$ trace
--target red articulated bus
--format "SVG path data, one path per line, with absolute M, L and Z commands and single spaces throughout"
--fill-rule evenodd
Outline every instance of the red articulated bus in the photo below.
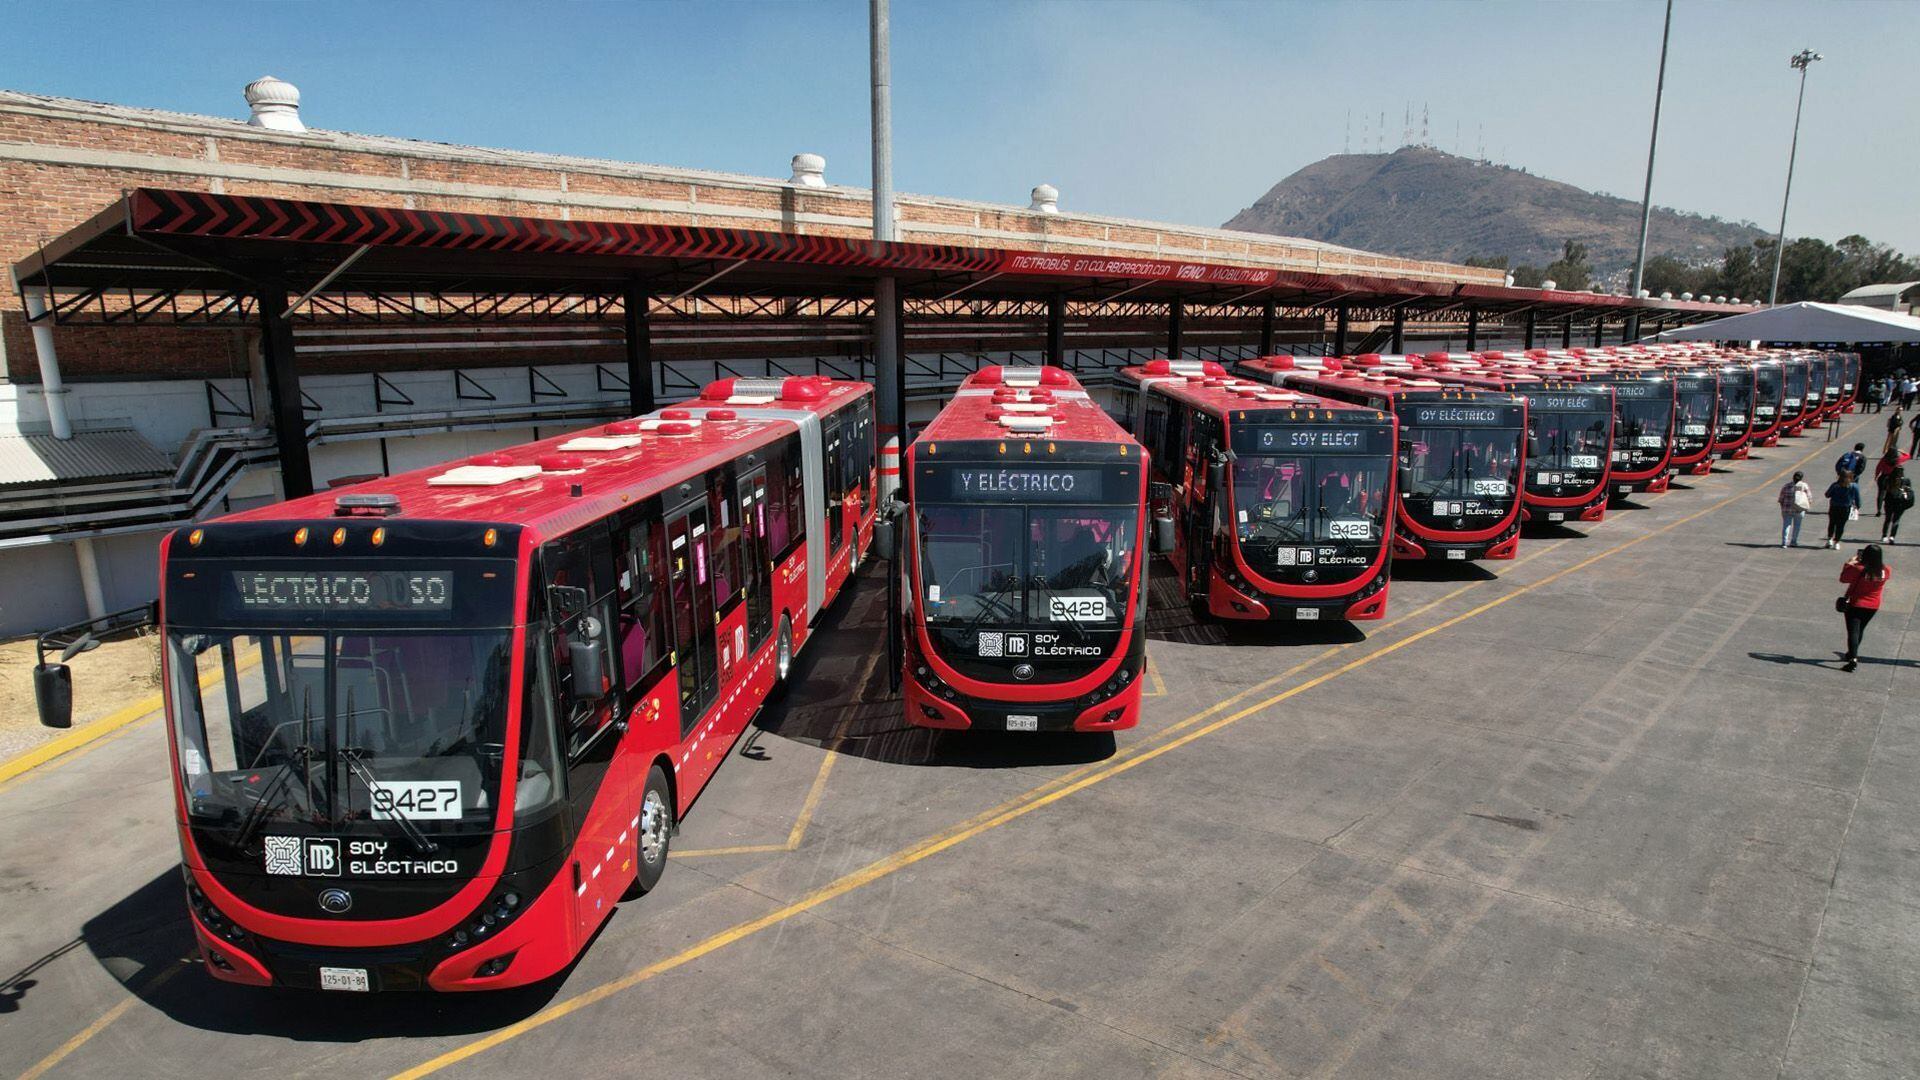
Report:
M 1383 617 L 1389 599 L 1395 420 L 1386 412 L 1229 376 L 1218 363 L 1159 360 L 1122 370 L 1115 402 L 1153 454 L 1160 482 L 1153 501 L 1156 519 L 1173 532 L 1165 546 L 1189 602 L 1213 617 L 1240 620 L 1368 620 Z
M 902 568 L 907 631 L 904 678 L 906 719 L 917 726 L 981 731 L 1111 731 L 1136 725 L 1145 663 L 1143 530 L 1149 462 L 1141 448 L 1064 369 L 987 366 L 967 378 L 952 400 L 908 447 L 905 465 L 907 521 Z
M 1438 365 L 1430 355 L 1415 369 L 1422 375 L 1444 383 L 1512 393 L 1526 398 L 1528 423 L 1525 479 L 1522 495 L 1522 522 L 1602 522 L 1609 502 L 1608 472 L 1612 453 L 1615 407 L 1611 387 L 1561 380 L 1549 372 L 1531 373 L 1523 371 L 1452 364 Z
M 1786 354 L 1781 360 L 1783 375 L 1780 434 L 1789 437 L 1800 436 L 1817 410 L 1810 374 L 1811 363 L 1805 354 Z
M 1315 395 L 1389 412 L 1398 420 L 1393 549 L 1395 558 L 1462 560 L 1514 558 L 1520 539 L 1525 435 L 1528 421 L 1525 399 L 1510 393 L 1443 384 L 1412 371 L 1369 370 L 1382 362 L 1378 356 L 1355 357 L 1356 368 L 1337 360 L 1325 361 L 1319 370 L 1293 368 L 1294 358 L 1274 357 L 1243 362 L 1240 369 L 1250 376 Z
M 658 882 L 673 831 L 844 584 L 871 530 L 875 488 L 871 387 L 861 383 L 798 379 L 716 385 L 694 404 L 176 529 L 161 544 L 161 627 L 179 834 L 194 933 L 212 975 L 243 984 L 347 991 L 488 989 L 533 983 L 562 969 L 581 951 L 618 901 Z
M 1764 354 L 1750 358 L 1748 362 L 1755 372 L 1755 394 L 1750 445 L 1763 448 L 1777 445 L 1790 412 L 1797 412 L 1797 404 L 1791 411 L 1785 406 L 1787 370 L 1780 355 Z
M 1756 367 L 1737 359 L 1722 359 L 1716 362 L 1719 381 L 1718 400 L 1718 418 L 1713 441 L 1713 452 L 1726 460 L 1746 459 L 1757 421 L 1755 403 L 1758 389 Z
M 1709 475 L 1721 418 L 1720 402 L 1721 398 L 1720 375 L 1716 368 L 1711 365 L 1690 363 L 1684 366 L 1668 366 L 1664 368 L 1674 381 L 1675 409 L 1669 466 L 1670 473 L 1684 472 L 1690 475 Z

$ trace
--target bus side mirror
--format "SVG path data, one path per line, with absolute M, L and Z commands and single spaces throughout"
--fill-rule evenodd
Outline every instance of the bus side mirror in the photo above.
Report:
M 890 497 L 881 505 L 875 528 L 873 548 L 876 557 L 892 562 L 898 554 L 901 523 L 905 515 L 897 497 Z
M 605 697 L 606 679 L 603 648 L 595 641 L 569 638 L 568 646 L 574 694 L 578 699 L 593 701 Z
M 64 729 L 72 727 L 72 683 L 71 670 L 65 663 L 39 663 L 34 670 L 34 688 L 40 723 L 45 727 Z

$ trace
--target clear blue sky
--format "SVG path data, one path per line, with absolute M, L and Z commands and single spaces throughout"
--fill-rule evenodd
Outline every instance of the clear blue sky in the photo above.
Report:
M 1429 109 L 1434 143 L 1488 156 L 1557 179 L 1638 199 L 1663 10 L 1658 3 L 1400 3 L 946 2 L 894 0 L 895 182 L 899 190 L 1022 204 L 1034 183 L 1054 182 L 1069 209 L 1206 225 L 1219 224 L 1296 168 L 1342 149 L 1351 110 L 1353 146 L 1387 114 L 1389 148 L 1399 142 L 1404 109 Z M 869 182 L 865 0 L 802 2 L 105 4 L 1 0 L 0 87 L 194 112 L 243 117 L 240 87 L 265 72 L 298 84 L 310 126 L 781 176 L 795 151 L 824 153 L 830 181 Z M 1912 3 L 1712 3 L 1678 0 L 1655 193 L 1657 203 L 1776 225 L 1796 84 L 1786 58 L 1807 45 L 1827 55 L 1811 74 L 1789 234 L 1836 238 L 1854 231 L 1920 255 L 1920 140 L 1912 110 L 1920 95 L 1920 6 Z

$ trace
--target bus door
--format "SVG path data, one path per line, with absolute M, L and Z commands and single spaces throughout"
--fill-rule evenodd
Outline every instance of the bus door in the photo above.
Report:
M 771 630 L 771 602 L 772 552 L 768 550 L 766 530 L 768 485 L 766 465 L 750 468 L 741 476 L 738 486 L 740 499 L 742 584 L 746 594 L 747 607 L 748 656 L 753 655 L 765 641 Z
M 703 497 L 670 515 L 667 521 L 670 601 L 674 626 L 674 665 L 678 671 L 682 737 L 688 735 L 717 694 L 718 680 L 714 609 L 708 561 L 709 545 L 707 508 Z
M 1216 435 L 1219 425 L 1211 416 L 1197 411 L 1188 412 L 1183 472 L 1189 486 L 1191 512 L 1187 516 L 1188 532 L 1186 540 L 1189 569 L 1189 587 L 1204 596 L 1209 588 L 1209 575 L 1223 496 L 1214 483 L 1213 456 L 1219 449 Z
M 830 562 L 833 554 L 841 549 L 843 542 L 846 486 L 842 470 L 842 456 L 845 451 L 842 418 L 836 414 L 824 418 L 822 436 L 824 452 L 823 479 L 825 490 L 825 507 L 828 536 L 827 556 Z

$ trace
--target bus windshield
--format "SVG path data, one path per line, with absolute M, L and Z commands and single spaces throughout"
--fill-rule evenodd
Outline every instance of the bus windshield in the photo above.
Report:
M 1646 398 L 1630 398 L 1622 396 L 1618 404 L 1621 427 L 1619 434 L 1622 446 L 1638 449 L 1657 449 L 1665 445 L 1669 435 L 1672 418 L 1673 401 L 1665 396 Z
M 1500 498 L 1515 495 L 1519 464 L 1519 439 L 1513 430 L 1494 427 L 1402 427 L 1400 438 L 1404 493 L 1420 498 Z
M 1675 431 L 1678 436 L 1697 438 L 1707 436 L 1714 416 L 1717 394 L 1715 389 L 1681 390 L 1678 402 L 1678 414 L 1675 419 Z
M 171 705 L 188 816 L 194 824 L 254 831 L 263 825 L 293 822 L 355 832 L 414 835 L 422 831 L 492 828 L 503 763 L 511 651 L 509 630 L 464 632 L 306 630 L 283 632 L 174 630 L 167 635 L 172 683 Z M 521 776 L 520 799 L 551 791 L 551 779 Z M 522 768 L 542 771 L 537 761 Z
M 1138 506 L 993 505 L 920 505 L 917 524 L 927 624 L 996 627 L 1007 624 L 1116 629 L 1125 618 L 1135 555 Z
M 1533 439 L 1529 454 L 1534 466 L 1563 471 L 1600 470 L 1606 468 L 1612 417 L 1604 406 L 1604 399 L 1596 399 L 1602 402 L 1602 408 L 1586 411 L 1549 411 L 1537 409 L 1529 413 Z
M 1268 548 L 1306 543 L 1377 542 L 1383 535 L 1388 480 L 1385 456 L 1309 455 L 1288 456 L 1240 455 L 1231 467 L 1237 538 L 1244 554 L 1255 566 L 1272 560 L 1260 560 L 1257 554 Z

